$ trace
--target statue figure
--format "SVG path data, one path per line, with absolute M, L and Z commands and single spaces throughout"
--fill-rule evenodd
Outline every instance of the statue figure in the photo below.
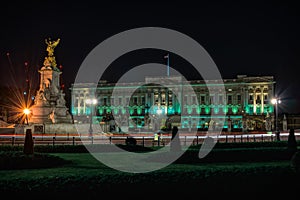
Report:
M 66 102 L 65 101 L 63 93 L 61 92 L 59 95 L 59 99 L 58 97 L 56 105 L 59 106 L 64 106 Z
M 51 41 L 50 37 L 49 40 L 45 39 L 45 43 L 48 45 L 46 50 L 48 53 L 48 57 L 52 57 L 54 54 L 54 49 L 58 44 L 60 41 L 60 37 L 59 39 L 55 41 Z
M 58 94 L 59 93 L 59 89 L 58 88 L 51 79 L 50 82 L 50 90 L 51 94 Z
M 47 45 L 46 51 L 48 52 L 48 57 L 45 57 L 44 64 L 45 68 L 47 69 L 51 69 L 51 65 L 55 71 L 59 71 L 59 69 L 55 66 L 57 66 L 54 54 L 54 50 L 57 45 L 59 44 L 60 40 L 60 39 L 55 40 L 57 41 L 51 41 L 50 37 L 47 41 L 47 39 L 45 39 L 45 42 Z
M 54 108 L 51 113 L 49 115 L 49 120 L 50 118 L 53 124 L 56 122 L 55 119 L 56 118 L 55 114 L 56 116 Z

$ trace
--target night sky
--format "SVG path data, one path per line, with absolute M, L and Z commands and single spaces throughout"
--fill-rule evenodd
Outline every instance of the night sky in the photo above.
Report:
M 78 3 L 73 1 L 66 2 L 60 1 L 8 1 L 0 5 L 0 17 L 1 23 L 0 36 L 0 85 L 14 85 L 25 86 L 25 71 L 24 63 L 27 62 L 29 67 L 30 80 L 38 86 L 38 75 L 37 70 L 42 66 L 44 58 L 47 54 L 45 40 L 46 38 L 61 39 L 60 43 L 55 50 L 57 63 L 62 66 L 62 78 L 65 85 L 66 101 L 70 102 L 69 89 L 74 80 L 79 67 L 91 50 L 104 40 L 120 32 L 133 28 L 154 26 L 169 28 L 183 33 L 191 37 L 204 47 L 216 64 L 220 71 L 223 78 L 235 78 L 239 74 L 245 74 L 251 76 L 274 76 L 276 83 L 276 94 L 283 100 L 279 111 L 287 113 L 300 113 L 300 94 L 298 89 L 300 78 L 298 74 L 300 63 L 300 21 L 299 6 L 289 1 L 250 1 L 246 3 L 240 3 L 231 1 L 203 3 L 194 3 L 186 1 L 173 2 L 169 1 L 106 1 L 82 1 Z M 124 73 L 131 68 L 138 65 L 151 62 L 166 64 L 163 58 L 166 52 L 158 50 L 142 50 L 127 54 L 119 58 L 110 66 L 102 78 L 114 82 Z M 199 75 L 193 71 L 187 62 L 176 55 L 172 55 L 172 67 L 183 72 L 187 79 L 199 79 Z

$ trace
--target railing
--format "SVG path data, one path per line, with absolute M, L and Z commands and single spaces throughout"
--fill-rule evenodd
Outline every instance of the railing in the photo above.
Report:
M 112 135 L 97 135 L 92 137 L 84 136 L 71 136 L 49 135 L 45 136 L 41 135 L 37 135 L 33 136 L 34 145 L 70 145 L 103 144 L 125 144 L 126 138 L 128 137 L 132 137 L 137 141 L 137 145 L 148 146 L 160 146 L 169 145 L 171 141 L 171 135 L 165 135 L 157 141 L 153 136 L 146 136 L 130 135 L 132 136 L 120 135 L 116 136 Z M 216 142 L 223 143 L 232 143 L 237 142 L 241 143 L 246 142 L 271 142 L 276 140 L 275 134 L 230 134 L 232 135 L 225 134 L 227 135 L 212 136 Z M 7 135 L 1 136 L 0 134 L 0 145 L 15 145 L 19 146 L 24 144 L 25 135 L 19 135 L 11 136 Z M 201 144 L 207 136 L 203 135 L 180 135 L 180 141 L 183 146 L 196 145 Z M 280 133 L 280 141 L 288 141 L 288 133 Z M 300 133 L 295 133 L 296 140 L 300 140 Z

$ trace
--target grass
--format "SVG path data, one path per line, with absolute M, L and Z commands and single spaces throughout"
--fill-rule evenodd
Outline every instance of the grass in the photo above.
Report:
M 28 169 L 0 170 L 0 194 L 18 195 L 21 194 L 56 196 L 77 197 L 80 195 L 87 197 L 97 197 L 107 192 L 112 196 L 127 195 L 135 196 L 140 195 L 144 196 L 148 194 L 153 196 L 153 191 L 158 194 L 162 193 L 166 194 L 171 193 L 180 195 L 184 194 L 188 196 L 195 193 L 200 194 L 212 194 L 216 191 L 223 194 L 262 194 L 277 194 L 274 189 L 297 191 L 293 182 L 299 181 L 299 175 L 292 170 L 290 159 L 271 160 L 247 161 L 242 160 L 228 163 L 227 158 L 220 162 L 190 162 L 190 156 L 183 162 L 175 162 L 165 167 L 158 170 L 146 173 L 129 173 L 116 170 L 111 168 L 100 162 L 88 153 L 47 153 L 71 162 L 62 166 L 39 169 Z M 272 147 L 244 149 L 240 147 L 235 149 L 215 149 L 215 158 L 219 158 L 225 155 L 237 155 L 230 152 L 235 151 L 240 152 L 237 156 L 243 155 L 244 151 L 253 151 L 252 155 L 269 155 L 273 152 L 278 153 L 283 152 L 282 148 L 276 148 Z M 105 154 L 113 157 L 119 154 L 115 152 Z M 124 160 L 130 162 L 131 157 L 126 157 Z M 197 152 L 197 149 L 193 148 L 191 152 Z
M 96 195 L 102 192 L 113 192 L 115 188 L 119 192 L 133 191 L 140 192 L 150 191 L 153 186 L 161 187 L 174 192 L 180 187 L 185 191 L 187 186 L 190 190 L 209 191 L 209 188 L 221 189 L 225 192 L 231 191 L 233 187 L 241 191 L 253 184 L 260 190 L 263 186 L 267 190 L 279 181 L 284 181 L 285 186 L 288 185 L 287 181 L 295 175 L 291 170 L 289 161 L 258 162 L 216 163 L 186 164 L 178 164 L 174 163 L 159 170 L 147 173 L 134 174 L 119 171 L 111 168 L 101 163 L 88 153 L 54 153 L 50 155 L 58 156 L 66 160 L 72 161 L 72 163 L 60 167 L 41 169 L 5 170 L 0 170 L 0 192 L 4 193 L 7 192 L 15 194 L 31 192 L 29 194 L 69 194 L 67 195 L 75 194 Z

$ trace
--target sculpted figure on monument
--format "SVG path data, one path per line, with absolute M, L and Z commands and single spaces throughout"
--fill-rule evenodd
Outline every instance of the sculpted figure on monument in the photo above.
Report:
M 54 94 L 55 95 L 59 93 L 59 89 L 57 87 L 52 80 L 50 83 L 50 88 L 51 94 Z
M 59 98 L 57 100 L 57 104 L 55 105 L 60 106 L 64 106 L 66 102 L 65 103 L 64 95 L 61 93 L 60 92 Z
M 56 116 L 54 108 L 50 114 L 49 115 L 50 120 L 51 118 L 52 123 L 55 123 L 56 121 Z
M 45 39 L 45 43 L 48 45 L 46 50 L 47 50 L 49 58 L 50 56 L 51 58 L 54 54 L 54 48 L 59 44 L 60 40 L 61 39 L 59 39 L 55 41 L 51 41 L 50 37 L 49 40 Z
M 47 69 L 52 67 L 50 66 L 52 66 L 54 70 L 59 71 L 59 69 L 55 66 L 57 66 L 54 54 L 54 50 L 57 45 L 59 44 L 60 40 L 60 39 L 55 40 L 57 41 L 51 41 L 50 37 L 47 41 L 47 39 L 45 39 L 45 42 L 47 45 L 46 51 L 48 52 L 48 57 L 45 57 L 44 64 L 44 65 Z

